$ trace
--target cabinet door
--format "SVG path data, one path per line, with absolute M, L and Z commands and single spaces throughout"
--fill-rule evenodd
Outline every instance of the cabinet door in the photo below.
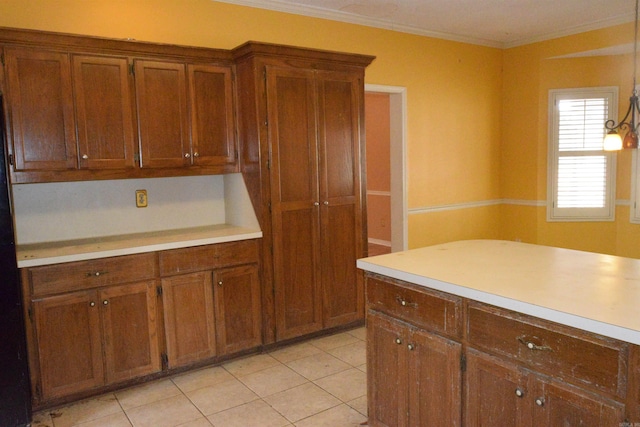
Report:
M 407 413 L 408 409 L 408 377 L 407 342 L 408 330 L 406 325 L 390 318 L 370 311 L 367 320 L 367 345 L 368 421 L 370 426 L 379 427 L 402 427 L 408 425 Z
M 104 377 L 100 325 L 99 302 L 96 291 L 85 291 L 40 299 L 33 302 L 42 392 L 42 398 L 46 400 L 96 387 L 104 384 Z
M 322 298 L 319 265 L 319 213 L 315 102 L 314 75 L 312 71 L 267 67 L 267 99 L 271 161 L 270 171 L 276 326 L 276 340 L 282 340 L 322 329 Z
M 214 318 L 214 301 L 212 285 L 212 275 L 211 271 L 205 271 L 162 279 L 164 310 L 164 323 L 165 327 L 168 363 L 170 368 L 176 367 L 212 357 L 216 355 L 215 327 Z
M 105 288 L 99 292 L 103 320 L 106 379 L 107 383 L 118 382 L 161 370 L 156 325 L 156 292 L 155 281 L 149 281 Z
M 191 164 L 191 155 L 187 93 L 185 65 L 180 63 L 160 62 L 144 60 L 135 60 L 135 83 L 137 103 L 138 125 L 141 154 L 140 167 L 155 168 L 179 167 Z
M 194 165 L 229 167 L 228 171 L 234 171 L 236 162 L 236 145 L 234 127 L 234 101 L 231 68 L 211 65 L 188 65 L 187 69 L 189 80 L 189 95 L 191 108 L 192 155 Z
M 531 398 L 526 376 L 516 366 L 482 353 L 469 349 L 466 356 L 467 364 L 467 369 L 465 395 L 465 425 L 470 427 L 477 426 L 530 426 L 531 415 L 530 410 L 531 406 L 529 402 Z
M 126 57 L 73 56 L 73 85 L 76 110 L 79 158 L 81 168 L 97 169 L 120 168 L 130 168 L 135 166 L 134 155 L 135 138 L 133 124 L 131 91 L 129 83 L 128 62 Z
M 10 122 L 10 139 L 13 143 L 14 170 L 54 170 L 75 169 L 77 165 L 77 157 L 74 116 L 71 83 L 71 72 L 69 55 L 63 53 L 22 49 L 8 48 L 4 51 L 8 84 L 8 103 Z
M 261 316 L 260 285 L 256 264 L 218 270 L 214 272 L 216 325 L 218 349 L 219 354 L 228 354 L 259 346 L 262 342 L 261 335 Z
M 553 382 L 540 377 L 536 377 L 534 391 L 530 396 L 533 404 L 533 426 L 587 426 L 594 427 L 617 426 L 623 425 L 624 417 L 624 405 L 582 391 L 574 387 Z
M 360 121 L 361 106 L 360 91 L 361 83 L 359 73 L 317 72 L 318 88 L 319 144 L 320 199 L 321 203 L 321 273 L 323 294 L 325 328 L 358 320 L 364 318 L 364 302 L 363 283 L 357 279 L 356 259 L 363 256 L 363 214 L 361 178 L 361 168 L 364 163 L 360 156 Z
M 461 388 L 462 384 L 461 363 L 461 344 L 420 330 L 414 330 L 405 345 L 409 353 L 408 375 L 409 393 L 409 426 L 452 427 L 461 426 Z

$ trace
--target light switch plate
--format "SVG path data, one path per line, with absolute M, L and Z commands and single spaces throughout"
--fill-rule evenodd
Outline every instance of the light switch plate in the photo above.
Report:
M 136 190 L 136 207 L 140 208 L 148 206 L 147 190 Z

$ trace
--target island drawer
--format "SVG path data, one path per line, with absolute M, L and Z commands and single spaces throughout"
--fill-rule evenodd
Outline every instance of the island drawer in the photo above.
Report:
M 256 239 L 247 240 L 192 247 L 181 249 L 169 250 L 161 252 L 159 260 L 161 276 L 166 276 L 205 270 L 235 265 L 253 263 L 257 263 L 259 254 L 257 241 Z
M 467 317 L 467 338 L 469 345 L 487 352 L 509 357 L 547 374 L 569 381 L 624 397 L 626 390 L 628 347 L 626 343 L 587 332 L 479 303 L 469 302 Z
M 27 269 L 32 289 L 33 296 L 38 296 L 79 290 L 124 283 L 146 280 L 155 278 L 157 274 L 156 253 L 140 254 L 58 264 L 31 268 Z
M 411 285 L 404 282 L 391 279 L 383 279 L 373 276 L 367 276 L 366 284 L 367 308 L 379 311 L 425 329 L 456 337 L 460 336 L 461 330 L 460 326 L 462 299 L 448 294 L 426 289 L 418 289 L 415 285 Z

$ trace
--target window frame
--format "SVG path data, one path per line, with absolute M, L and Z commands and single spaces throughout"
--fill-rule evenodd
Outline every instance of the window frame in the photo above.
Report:
M 576 208 L 556 208 L 558 181 L 558 163 L 561 156 L 558 146 L 559 134 L 559 117 L 557 105 L 560 100 L 571 99 L 608 98 L 608 118 L 617 121 L 618 101 L 618 87 L 608 86 L 567 89 L 555 89 L 549 90 L 548 105 L 548 122 L 547 205 L 547 222 L 576 222 L 581 221 L 586 222 L 615 221 L 616 184 L 616 169 L 617 157 L 615 152 L 611 152 L 592 150 L 577 150 L 573 152 L 577 155 L 592 156 L 605 156 L 606 162 L 605 195 L 605 206 L 601 208 L 580 207 Z M 605 133 L 604 120 L 602 126 L 604 139 Z

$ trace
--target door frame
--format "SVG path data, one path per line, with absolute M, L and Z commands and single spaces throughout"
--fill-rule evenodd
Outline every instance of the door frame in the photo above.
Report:
M 408 250 L 408 214 L 406 184 L 406 156 L 407 114 L 406 87 L 371 84 L 365 84 L 365 93 L 377 93 L 388 94 L 390 99 L 390 109 L 389 113 L 390 123 L 390 158 L 391 180 L 390 186 L 391 200 L 391 248 L 392 252 Z

